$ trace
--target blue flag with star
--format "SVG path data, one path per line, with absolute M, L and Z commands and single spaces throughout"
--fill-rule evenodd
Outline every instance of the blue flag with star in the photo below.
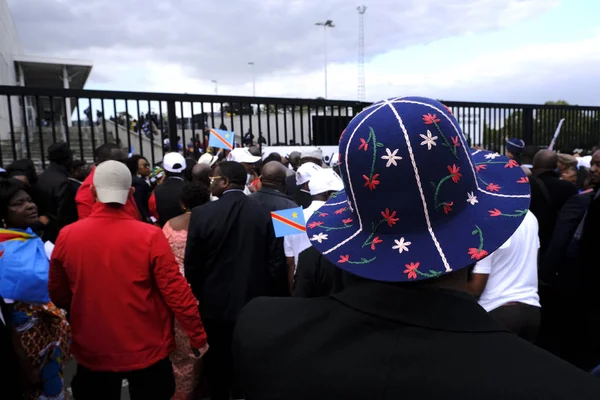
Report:
M 234 132 L 225 131 L 225 130 L 214 129 L 210 129 L 210 133 L 208 146 L 211 147 L 221 148 L 231 150 L 234 148 L 234 136 L 235 138 Z
M 298 207 L 289 209 L 271 212 L 272 219 L 276 237 L 281 237 L 299 234 L 306 232 L 306 224 L 302 207 Z

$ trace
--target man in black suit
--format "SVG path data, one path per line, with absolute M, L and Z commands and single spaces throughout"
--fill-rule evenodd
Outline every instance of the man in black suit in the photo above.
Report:
M 156 202 L 156 208 L 158 215 L 158 223 L 160 227 L 163 227 L 167 221 L 183 213 L 180 202 L 181 192 L 185 182 L 183 176 L 186 166 L 186 160 L 181 154 L 173 152 L 165 154 L 163 161 L 163 168 L 165 171 L 166 177 L 165 181 L 154 190 L 154 194 Z
M 290 197 L 285 194 L 286 168 L 279 161 L 272 161 L 265 164 L 262 169 L 261 182 L 262 188 L 248 197 L 261 204 L 266 211 L 277 211 L 299 207 Z M 287 282 L 293 282 L 293 269 L 292 269 L 290 278 L 287 269 L 283 269 L 279 272 L 275 292 L 278 296 L 289 296 L 291 291 L 291 285 Z M 283 243 L 283 238 L 277 238 L 277 247 L 280 258 L 285 259 Z
M 51 145 L 48 149 L 48 157 L 50 164 L 46 170 L 40 176 L 36 185 L 36 188 L 41 197 L 39 206 L 41 215 L 47 215 L 50 219 L 44 230 L 43 239 L 45 241 L 55 242 L 59 232 L 63 227 L 78 220 L 77 206 L 75 200 L 76 192 L 69 180 L 69 175 L 73 160 L 73 154 L 67 143 L 59 142 Z
M 273 281 L 285 266 L 279 257 L 270 213 L 257 202 L 248 198 L 243 192 L 247 177 L 245 168 L 237 162 L 223 162 L 216 168 L 211 180 L 211 192 L 220 199 L 194 209 L 191 216 L 185 258 L 185 274 L 195 295 L 199 301 L 202 319 L 209 338 L 210 352 L 206 357 L 208 381 L 212 400 L 229 399 L 232 391 L 235 398 L 241 398 L 240 391 L 233 379 L 233 365 L 231 351 L 232 336 L 239 311 L 254 297 L 272 295 Z

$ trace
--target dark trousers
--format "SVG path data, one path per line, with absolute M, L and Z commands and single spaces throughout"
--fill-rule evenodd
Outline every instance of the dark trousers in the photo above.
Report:
M 175 383 L 171 361 L 166 358 L 147 368 L 130 372 L 116 372 L 94 371 L 78 365 L 76 375 L 73 380 L 72 385 L 73 396 L 77 400 L 119 400 L 121 396 L 122 384 L 123 379 L 127 379 L 129 384 L 129 392 L 131 400 L 151 399 L 156 400 L 169 400 L 175 392 Z
M 537 338 L 540 325 L 540 307 L 537 307 L 521 303 L 510 303 L 512 304 L 502 306 L 493 310 L 488 313 L 501 324 L 521 338 L 530 342 L 534 342 Z
M 234 378 L 232 350 L 232 338 L 235 324 L 230 322 L 205 318 L 203 322 L 207 335 L 210 348 L 205 357 L 205 369 L 211 400 L 228 400 L 233 396 L 234 400 L 243 398 L 239 384 Z

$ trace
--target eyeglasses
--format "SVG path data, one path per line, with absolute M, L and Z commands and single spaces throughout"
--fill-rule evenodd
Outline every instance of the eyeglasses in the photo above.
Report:
M 209 177 L 211 183 L 212 183 L 216 180 L 218 179 L 222 179 L 224 177 L 220 176 L 212 176 L 214 177 Z

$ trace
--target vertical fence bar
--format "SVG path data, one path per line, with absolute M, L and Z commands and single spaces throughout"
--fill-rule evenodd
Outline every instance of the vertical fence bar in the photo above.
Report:
M 281 141 L 280 143 L 279 124 L 279 111 L 278 106 L 279 105 L 275 104 L 275 119 L 276 139 L 276 145 L 280 145 Z
M 80 103 L 79 105 L 80 98 L 76 98 L 77 106 L 77 120 L 78 134 L 79 146 L 80 156 L 82 160 L 85 160 L 82 135 L 81 123 L 80 110 Z M 95 148 L 91 150 L 95 151 Z
M 70 149 L 71 145 L 69 128 L 69 124 L 71 116 L 71 110 L 67 109 L 67 96 L 63 97 L 63 106 L 65 111 L 64 120 L 65 137 L 66 141 Z
M 245 134 L 244 131 L 243 116 L 245 111 L 244 110 L 244 104 L 243 104 L 241 99 L 239 99 L 239 104 L 238 113 L 240 125 L 241 141 L 241 146 L 244 147 L 244 138 Z M 250 140 L 250 144 L 252 144 L 252 140 Z
M 9 119 L 10 134 L 11 140 L 13 159 L 13 161 L 17 160 L 16 144 L 15 135 L 14 124 L 12 108 L 12 104 L 11 96 L 7 94 L 7 100 Z
M 284 111 L 283 116 L 284 132 L 285 144 L 288 145 L 290 144 L 289 139 L 287 126 L 287 122 L 288 106 L 284 104 L 283 109 Z
M 91 132 L 92 148 L 96 148 L 95 135 L 94 129 L 93 112 L 91 98 L 88 98 L 89 108 L 89 112 L 90 126 Z
M 162 101 L 159 101 L 159 105 L 160 123 L 160 132 L 161 130 L 160 137 L 160 144 L 162 151 L 162 156 L 161 161 L 163 157 L 164 158 L 165 151 L 164 138 L 164 121 L 162 107 Z
M 36 119 L 39 135 L 39 139 L 40 143 L 39 145 L 40 149 L 40 153 L 42 165 L 42 167 L 44 170 L 46 166 L 45 157 L 45 153 L 43 137 L 43 130 L 42 121 L 40 117 L 36 118 Z M 35 98 L 36 102 L 36 106 L 38 110 L 41 110 L 40 106 L 40 102 L 39 95 L 36 95 Z
M 51 96 L 47 99 L 49 99 L 50 106 L 51 122 L 52 135 L 53 143 L 57 143 L 56 134 L 55 118 L 54 103 L 54 97 Z M 26 100 L 26 97 L 23 97 L 24 101 Z M 27 124 L 28 120 L 24 122 Z M 24 114 L 25 116 L 28 114 Z
M 115 124 L 115 142 L 119 144 L 119 118 L 117 110 L 116 99 L 113 98 L 114 119 L 115 119 L 114 126 Z M 126 127 L 126 131 L 129 131 L 129 127 Z
M 190 101 L 191 121 L 191 139 L 193 147 L 193 156 L 195 159 L 197 158 L 199 141 L 196 140 L 195 131 L 195 120 L 194 105 L 193 100 L 191 103 Z M 203 122 L 204 120 L 204 114 L 202 112 L 201 116 Z
M 296 132 L 295 115 L 295 110 L 296 106 L 294 105 L 292 105 L 291 113 L 292 123 L 292 132 L 294 144 L 297 145 L 298 143 L 296 136 Z
M 26 108 L 26 104 L 25 96 L 21 96 L 21 106 L 23 119 L 24 123 L 23 123 L 25 142 L 26 148 L 27 158 L 31 159 L 30 141 L 29 134 L 27 117 Z
M 130 125 L 130 118 L 128 106 L 128 99 L 125 99 L 125 105 L 126 123 L 129 128 Z M 129 129 L 127 131 L 127 153 L 131 152 L 131 133 Z M 138 121 L 135 127 L 135 131 L 139 132 L 140 131 L 139 120 Z
M 303 113 L 304 109 L 304 105 L 301 105 L 300 108 L 300 127 L 301 141 L 301 145 L 304 146 L 305 144 L 305 137 L 304 126 L 304 122 L 303 117 L 304 119 Z
M 271 144 L 271 138 L 270 119 L 270 104 L 265 104 L 267 120 L 266 119 L 267 125 L 267 142 L 270 147 Z
M 167 100 L 168 125 L 169 141 L 170 152 L 177 152 L 178 148 L 177 143 L 177 121 L 175 101 L 173 100 Z
M 106 116 L 105 112 L 104 99 L 100 99 L 101 101 L 101 120 L 103 132 L 104 143 L 108 143 L 108 137 L 106 123 Z
M 150 144 L 151 142 L 150 149 L 152 162 L 154 165 L 155 161 L 155 156 L 154 141 L 154 137 L 155 131 L 154 133 L 153 126 L 154 122 L 151 118 L 150 122 L 150 129 L 151 133 L 150 138 Z M 148 106 L 148 111 L 150 115 L 150 117 L 152 117 L 151 107 L 151 103 L 149 99 L 147 102 Z M 156 128 L 158 129 L 158 125 Z
M 259 148 L 262 155 L 262 149 L 263 143 L 265 143 L 266 142 L 262 132 L 261 109 L 261 104 L 257 104 L 257 117 L 258 121 L 259 141 Z

